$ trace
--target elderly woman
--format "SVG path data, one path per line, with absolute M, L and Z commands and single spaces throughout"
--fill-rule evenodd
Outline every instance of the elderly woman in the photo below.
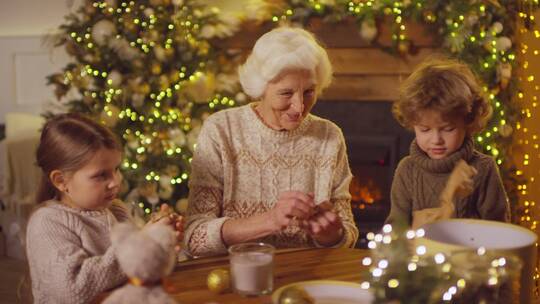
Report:
M 351 214 L 349 186 L 352 177 L 348 163 L 345 143 L 341 130 L 332 122 L 309 114 L 317 97 L 331 83 L 332 69 L 326 52 L 309 32 L 296 28 L 277 28 L 259 38 L 246 62 L 239 70 L 240 82 L 245 92 L 258 102 L 213 114 L 206 120 L 199 136 L 197 148 L 192 163 L 188 212 L 185 236 L 186 247 L 193 256 L 215 255 L 226 252 L 228 246 L 246 241 L 259 241 L 269 243 L 279 248 L 294 247 L 353 247 L 359 235 Z

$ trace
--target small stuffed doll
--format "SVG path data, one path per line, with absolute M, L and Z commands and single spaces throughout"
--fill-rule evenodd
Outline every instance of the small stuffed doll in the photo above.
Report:
M 129 279 L 129 283 L 113 292 L 103 303 L 107 304 L 126 303 L 134 304 L 139 303 L 177 303 L 162 289 L 162 278 L 171 273 L 174 267 L 176 255 L 174 247 L 176 243 L 176 238 L 173 230 L 168 226 L 161 224 L 155 224 L 149 225 L 140 230 L 132 224 L 126 223 L 122 223 L 115 226 L 111 234 L 112 246 L 116 246 L 116 257 L 121 268 L 125 273 Z
M 455 166 L 440 196 L 440 207 L 423 209 L 413 212 L 413 217 L 412 228 L 417 229 L 425 224 L 431 223 L 438 220 L 447 219 L 455 217 L 455 209 L 454 200 L 467 197 L 469 195 L 473 192 L 473 177 L 477 174 L 477 170 L 471 166 L 467 164 L 464 160 L 460 160 Z

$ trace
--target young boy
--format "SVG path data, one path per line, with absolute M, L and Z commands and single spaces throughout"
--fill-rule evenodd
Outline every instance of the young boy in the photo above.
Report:
M 416 137 L 410 145 L 410 155 L 401 160 L 396 170 L 391 190 L 391 210 L 386 222 L 392 222 L 398 219 L 405 221 L 414 228 L 439 219 L 450 218 L 476 218 L 503 221 L 509 221 L 510 215 L 507 197 L 494 159 L 474 149 L 473 135 L 483 129 L 491 115 L 491 107 L 482 94 L 481 88 L 472 72 L 466 65 L 456 61 L 432 59 L 421 64 L 402 85 L 400 92 L 400 99 L 393 106 L 394 117 L 405 127 L 414 131 Z

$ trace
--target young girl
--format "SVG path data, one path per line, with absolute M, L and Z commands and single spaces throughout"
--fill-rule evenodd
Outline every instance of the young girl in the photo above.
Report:
M 414 130 L 416 137 L 410 147 L 410 154 L 401 161 L 396 170 L 391 190 L 391 210 L 387 222 L 402 220 L 415 228 L 438 219 L 454 217 L 461 218 L 476 218 L 503 221 L 509 221 L 509 208 L 507 198 L 494 159 L 475 150 L 474 146 L 473 135 L 483 129 L 491 115 L 491 108 L 473 74 L 466 65 L 452 60 L 433 59 L 421 64 L 402 85 L 400 92 L 400 99 L 393 106 L 394 117 L 405 127 Z
M 91 301 L 104 291 L 123 283 L 127 279 L 120 269 L 115 257 L 115 248 L 111 246 L 109 232 L 115 223 L 130 220 L 128 212 L 117 200 L 113 203 L 118 193 L 122 177 L 119 171 L 122 147 L 113 134 L 104 127 L 88 118 L 74 114 L 62 114 L 48 121 L 43 128 L 37 153 L 37 163 L 44 173 L 36 201 L 41 205 L 30 218 L 27 230 L 27 253 L 32 283 L 32 290 L 35 303 L 86 303 Z M 170 223 L 170 219 L 163 219 L 160 223 Z

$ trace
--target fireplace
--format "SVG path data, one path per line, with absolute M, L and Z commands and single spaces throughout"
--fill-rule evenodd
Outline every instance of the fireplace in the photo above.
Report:
M 360 236 L 356 246 L 363 249 L 368 245 L 365 237 L 368 232 L 377 231 L 381 228 L 390 210 L 390 190 L 394 171 L 400 159 L 407 154 L 409 145 L 414 136 L 399 125 L 391 115 L 391 102 L 325 101 L 320 100 L 313 109 L 312 113 L 330 120 L 337 124 L 343 131 L 347 146 L 350 167 L 354 177 L 350 187 L 352 198 L 351 205 L 356 224 L 360 232 Z

